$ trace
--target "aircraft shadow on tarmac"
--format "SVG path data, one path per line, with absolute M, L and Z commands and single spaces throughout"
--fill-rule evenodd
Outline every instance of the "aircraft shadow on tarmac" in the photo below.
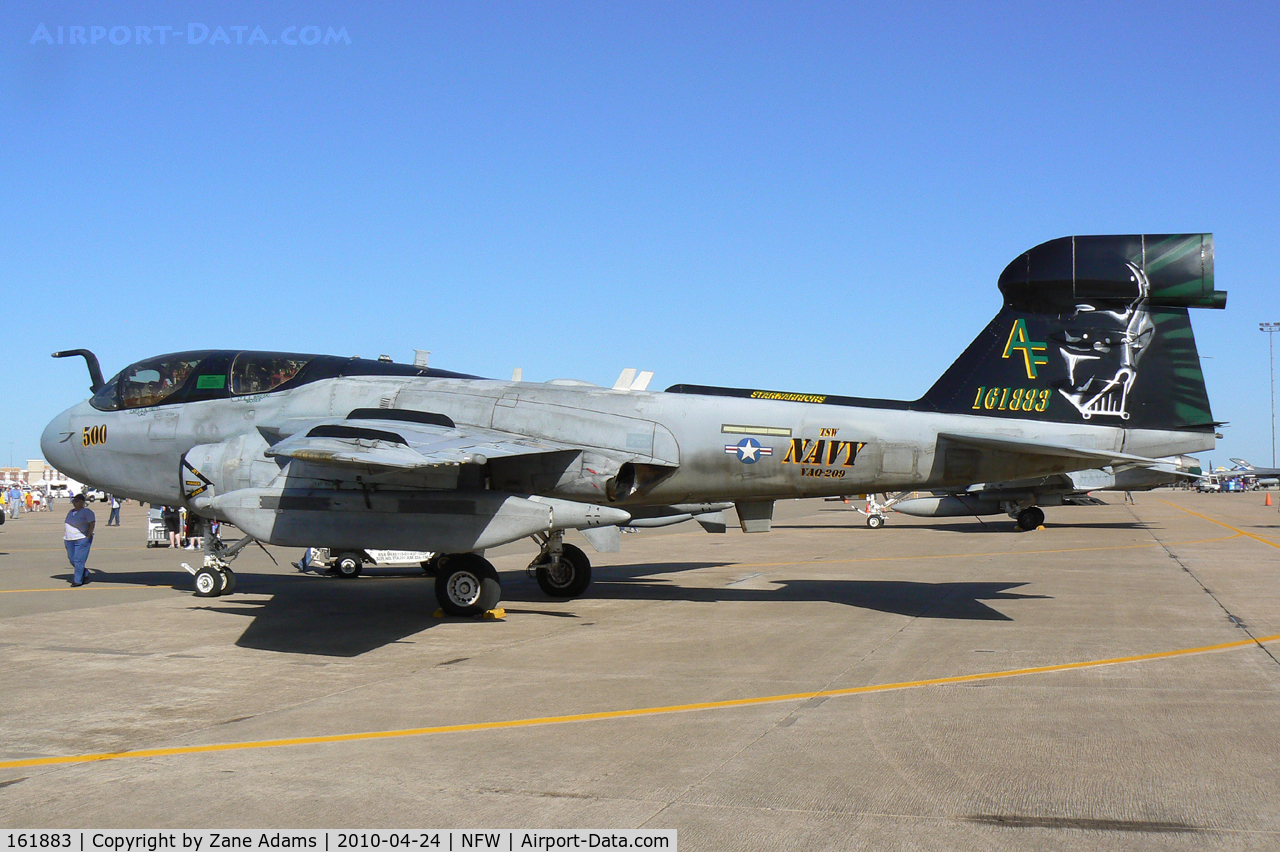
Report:
M 409 574 L 378 574 L 353 580 L 297 575 L 261 575 L 238 573 L 238 588 L 233 596 L 212 599 L 200 609 L 243 616 L 252 618 L 236 644 L 241 647 L 289 653 L 350 658 L 409 637 L 441 623 L 433 614 L 438 608 L 433 579 L 416 572 Z M 512 614 L 578 618 L 575 612 L 551 607 L 565 607 L 565 602 L 547 598 L 523 572 L 508 571 L 503 574 L 504 605 Z M 652 573 L 652 566 L 618 566 L 602 570 L 627 576 Z M 722 563 L 688 563 L 661 567 L 666 573 L 716 566 Z M 271 596 L 267 598 L 242 598 L 241 594 Z M 530 603 L 531 607 L 514 607 L 510 604 Z
M 188 591 L 192 589 L 191 576 L 185 572 L 163 571 L 149 571 L 133 572 L 113 570 L 109 572 L 90 566 L 90 582 L 102 585 L 115 585 L 133 587 L 169 588 L 181 591 Z M 68 568 L 65 573 L 49 575 L 51 579 L 69 582 L 73 579 L 73 571 Z
M 688 587 L 671 584 L 662 580 L 622 579 L 606 575 L 597 578 L 586 595 L 598 599 L 638 599 L 701 602 L 826 602 L 912 617 L 963 620 L 1012 621 L 1010 617 L 987 605 L 983 601 L 1051 599 L 1045 595 L 1018 594 L 1008 591 L 1027 584 L 1022 582 L 930 583 L 897 580 L 776 580 L 770 589 Z
M 418 574 L 368 576 L 355 580 L 299 575 L 258 574 L 238 573 L 238 591 L 229 597 L 192 600 L 192 608 L 249 618 L 236 646 L 285 653 L 335 657 L 354 657 L 420 633 L 442 622 L 432 615 L 438 607 L 431 578 Z M 920 618 L 998 621 L 1014 620 L 983 602 L 1050 598 L 1012 592 L 1025 582 L 928 583 L 896 580 L 778 580 L 769 589 L 690 587 L 673 582 L 672 575 L 724 564 L 722 563 L 659 563 L 600 567 L 586 599 L 705 602 L 824 602 Z M 504 606 L 513 614 L 576 619 L 571 602 L 549 600 L 523 572 L 504 572 Z M 164 572 L 96 573 L 95 583 L 191 589 L 191 580 L 185 573 Z
M 354 580 L 321 577 L 238 574 L 238 591 L 229 597 L 211 599 L 203 608 L 210 611 L 251 618 L 236 645 L 242 647 L 287 653 L 350 658 L 408 638 L 440 623 L 432 614 L 438 609 L 433 580 L 420 572 L 415 575 L 365 577 Z M 242 598 L 242 594 L 270 596 L 265 598 Z

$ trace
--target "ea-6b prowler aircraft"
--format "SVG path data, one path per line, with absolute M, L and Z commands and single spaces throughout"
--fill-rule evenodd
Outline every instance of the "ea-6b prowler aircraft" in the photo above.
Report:
M 581 529 L 597 549 L 616 549 L 618 524 L 700 517 L 731 501 L 745 533 L 769 531 L 774 501 L 785 498 L 964 487 L 1101 467 L 1119 469 L 1156 464 L 1155 457 L 1212 449 L 1215 430 L 1188 317 L 1189 307 L 1224 308 L 1226 294 L 1214 290 L 1211 234 L 1066 237 L 1043 244 L 1013 260 L 998 279 L 1004 302 L 997 316 L 922 398 L 909 402 L 766 390 L 677 385 L 662 393 L 646 391 L 648 376 L 632 381 L 628 370 L 612 389 L 581 383 L 496 381 L 423 367 L 320 355 L 210 350 L 177 353 L 139 361 L 104 383 L 93 354 L 80 349 L 90 367 L 93 397 L 54 417 L 41 438 L 45 457 L 62 472 L 115 494 L 158 504 L 184 505 L 199 516 L 233 523 L 246 537 L 229 546 L 210 538 L 196 593 L 213 596 L 233 587 L 230 559 L 253 540 L 277 545 L 326 547 L 336 554 L 374 548 L 437 552 L 435 595 L 450 615 L 476 615 L 500 601 L 499 578 L 483 551 L 527 536 L 542 546 L 530 567 L 546 594 L 567 598 L 582 594 L 591 580 L 585 553 L 563 540 L 566 529 Z

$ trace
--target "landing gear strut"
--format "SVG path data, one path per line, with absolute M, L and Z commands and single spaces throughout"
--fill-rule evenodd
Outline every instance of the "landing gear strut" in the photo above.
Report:
M 534 536 L 543 549 L 527 568 L 528 572 L 533 575 L 542 591 L 549 596 L 559 598 L 574 598 L 584 593 L 591 581 L 591 567 L 589 559 L 580 548 L 563 542 L 563 531 L 558 531 L 545 535 Z
M 876 494 L 865 494 L 865 508 L 852 507 L 866 518 L 866 525 L 871 529 L 879 529 L 884 527 L 887 521 L 887 511 L 907 496 L 909 492 L 902 492 L 894 494 L 883 493 L 884 502 L 881 502 Z

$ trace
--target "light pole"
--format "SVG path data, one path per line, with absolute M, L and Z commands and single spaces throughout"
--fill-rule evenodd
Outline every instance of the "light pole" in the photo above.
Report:
M 1274 350 L 1274 334 L 1280 330 L 1280 323 L 1274 322 L 1264 322 L 1259 324 L 1260 331 L 1268 333 L 1269 340 L 1271 394 L 1271 421 L 1272 455 L 1271 467 L 1275 468 L 1276 464 L 1275 410 Z

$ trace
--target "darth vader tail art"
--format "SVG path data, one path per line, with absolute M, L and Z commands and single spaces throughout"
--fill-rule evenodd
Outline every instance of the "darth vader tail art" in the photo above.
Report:
M 991 416 L 1030 416 L 1050 421 L 1172 430 L 1211 431 L 1215 428 L 1188 314 L 1188 308 L 1225 308 L 1226 292 L 1214 291 L 1212 234 L 1063 237 L 1038 245 L 1009 264 L 998 280 L 1005 302 L 1000 312 L 914 408 Z

